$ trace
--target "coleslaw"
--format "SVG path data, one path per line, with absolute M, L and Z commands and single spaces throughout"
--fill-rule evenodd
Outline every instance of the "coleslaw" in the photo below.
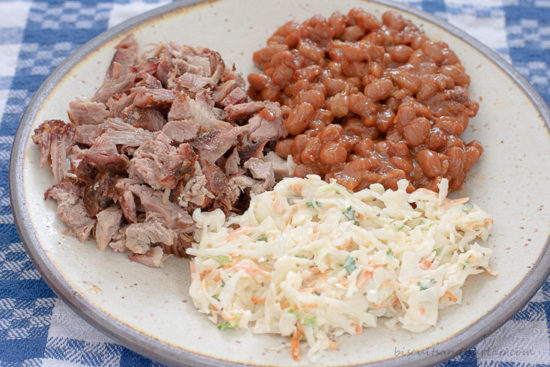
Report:
M 249 328 L 255 333 L 274 333 L 289 337 L 294 360 L 300 360 L 300 342 L 308 343 L 308 358 L 315 360 L 321 350 L 338 348 L 336 337 L 345 333 L 360 334 L 365 327 L 376 327 L 379 318 L 390 328 L 400 327 L 413 332 L 421 332 L 436 324 L 439 309 L 461 302 L 463 284 L 468 276 L 485 271 L 494 274 L 489 266 L 491 250 L 480 245 L 477 241 L 486 239 L 492 226 L 492 218 L 465 198 L 453 200 L 446 198 L 448 183 L 443 179 L 439 185 L 439 194 L 425 189 L 407 193 L 407 180 L 399 181 L 397 191 L 385 190 L 379 183 L 354 194 L 337 183 L 327 183 L 315 175 L 304 178 L 285 178 L 271 191 L 254 196 L 247 211 L 243 215 L 226 218 L 222 211 L 203 212 L 196 210 L 193 215 L 198 228 L 195 234 L 196 243 L 186 252 L 194 257 L 190 263 L 192 280 L 189 291 L 197 309 L 218 325 L 218 329 Z

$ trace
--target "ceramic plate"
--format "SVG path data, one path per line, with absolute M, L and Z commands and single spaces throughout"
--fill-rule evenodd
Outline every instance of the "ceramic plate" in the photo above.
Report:
M 226 366 L 235 363 L 267 366 L 308 365 L 309 361 L 294 362 L 286 349 L 281 350 L 283 338 L 268 335 L 254 336 L 244 331 L 221 332 L 193 307 L 188 295 L 189 276 L 187 260 L 171 258 L 162 269 L 154 269 L 129 261 L 125 255 L 98 251 L 92 242 L 80 243 L 73 237 L 63 235 L 65 227 L 56 216 L 55 202 L 43 200 L 45 190 L 53 184 L 49 169 L 39 167 L 39 151 L 30 139 L 33 129 L 46 119 L 65 118 L 68 103 L 77 97 L 89 98 L 100 84 L 114 51 L 113 47 L 129 32 L 135 33 L 142 50 L 155 42 L 164 41 L 206 46 L 220 52 L 228 65 L 233 64 L 245 75 L 254 70 L 251 56 L 279 26 L 291 19 L 302 21 L 317 13 L 327 16 L 335 10 L 345 13 L 352 7 L 360 6 L 379 16 L 387 10 L 396 8 L 422 27 L 432 39 L 446 41 L 460 58 L 471 77 L 471 95 L 480 102 L 480 110 L 465 133 L 465 140 L 478 139 L 486 149 L 479 162 L 470 173 L 460 195 L 468 196 L 494 217 L 494 228 L 487 244 L 494 252 L 491 264 L 499 276 L 477 275 L 467 280 L 462 305 L 444 309 L 437 326 L 419 334 L 380 328 L 368 329 L 360 336 L 344 336 L 339 339 L 340 350 L 326 353 L 317 365 L 334 366 L 372 364 L 420 366 L 434 364 L 464 350 L 490 333 L 521 308 L 541 285 L 550 270 L 550 252 L 548 242 L 550 210 L 550 138 L 548 127 L 550 112 L 540 97 L 524 79 L 496 54 L 461 31 L 427 14 L 398 5 L 356 0 L 279 1 L 226 0 L 217 2 L 194 3 L 189 1 L 172 4 L 132 19 L 104 33 L 81 48 L 55 71 L 38 91 L 24 115 L 14 143 L 10 175 L 11 194 L 15 218 L 23 240 L 35 264 L 51 287 L 84 318 L 101 330 L 135 351 L 163 363 L 178 365 Z

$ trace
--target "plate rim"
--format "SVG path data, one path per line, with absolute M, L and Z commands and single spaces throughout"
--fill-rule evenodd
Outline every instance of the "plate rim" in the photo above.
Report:
M 137 331 L 129 326 L 111 317 L 105 312 L 97 308 L 70 286 L 48 259 L 40 244 L 31 225 L 24 198 L 24 191 L 21 185 L 25 147 L 30 135 L 31 125 L 41 105 L 55 87 L 74 66 L 105 43 L 142 24 L 176 10 L 217 2 L 222 0 L 180 0 L 154 9 L 133 17 L 103 32 L 80 47 L 68 57 L 50 74 L 36 91 L 21 118 L 12 147 L 9 166 L 9 190 L 14 221 L 26 250 L 35 266 L 50 288 L 76 313 L 97 329 L 136 353 L 167 365 L 183 366 L 199 364 L 205 366 L 219 367 L 224 366 L 248 366 L 249 364 L 237 363 L 202 355 L 161 342 L 150 336 Z M 356 366 L 400 366 L 404 365 L 416 367 L 432 365 L 445 361 L 466 350 L 493 332 L 519 311 L 532 297 L 545 281 L 550 273 L 550 234 L 536 262 L 513 290 L 491 310 L 463 330 L 434 345 L 400 357 L 376 361 Z M 490 48 L 457 27 L 422 10 L 390 0 L 364 0 L 408 13 L 435 25 L 452 34 L 483 54 L 509 77 L 529 99 L 545 123 L 546 128 L 550 134 L 550 109 L 542 97 L 535 89 L 512 65 Z

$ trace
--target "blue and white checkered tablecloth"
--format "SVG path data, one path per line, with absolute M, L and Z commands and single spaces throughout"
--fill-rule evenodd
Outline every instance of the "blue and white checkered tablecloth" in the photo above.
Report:
M 8 169 L 11 145 L 22 114 L 34 93 L 50 72 L 78 47 L 108 28 L 128 18 L 160 5 L 166 1 L 155 0 L 51 1 L 27 0 L 15 1 L 0 0 L 0 272 L 0 366 L 149 366 L 157 364 L 119 345 L 90 326 L 66 306 L 43 281 L 25 251 L 16 229 L 10 206 L 8 187 Z M 410 0 L 407 4 L 434 14 L 465 30 L 495 50 L 508 60 L 532 83 L 550 105 L 550 0 L 430 0 L 420 1 Z M 447 366 L 550 366 L 550 278 L 526 306 L 508 322 L 476 346 L 442 365 Z

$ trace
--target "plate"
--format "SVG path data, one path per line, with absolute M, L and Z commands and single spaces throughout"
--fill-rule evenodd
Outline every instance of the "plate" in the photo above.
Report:
M 43 120 L 65 117 L 68 104 L 72 99 L 90 97 L 101 83 L 117 43 L 129 32 L 135 33 L 142 50 L 156 42 L 165 41 L 204 46 L 219 51 L 229 65 L 233 63 L 245 75 L 254 70 L 251 56 L 277 27 L 290 19 L 302 21 L 317 13 L 327 16 L 335 9 L 345 13 L 352 7 L 360 6 L 379 16 L 386 10 L 396 9 L 421 26 L 432 39 L 446 41 L 460 58 L 472 80 L 470 90 L 473 98 L 482 100 L 480 110 L 465 133 L 465 140 L 476 138 L 482 142 L 485 152 L 470 174 L 459 195 L 469 197 L 494 217 L 495 226 L 487 244 L 494 252 L 491 264 L 499 276 L 477 275 L 466 281 L 463 305 L 448 308 L 441 312 L 439 325 L 421 334 L 378 328 L 368 329 L 360 336 L 344 336 L 339 339 L 340 350 L 326 353 L 317 365 L 335 366 L 373 364 L 418 366 L 435 364 L 466 349 L 490 333 L 519 310 L 542 284 L 550 270 L 550 247 L 548 242 L 550 210 L 550 136 L 548 128 L 550 111 L 538 94 L 513 68 L 493 52 L 463 32 L 425 13 L 392 3 L 345 0 L 292 1 L 227 0 L 215 2 L 184 1 L 166 6 L 132 19 L 106 32 L 87 43 L 55 70 L 34 96 L 23 117 L 15 139 L 10 165 L 10 183 L 12 204 L 17 225 L 28 252 L 49 285 L 78 313 L 96 327 L 136 352 L 169 365 L 187 365 L 228 366 L 237 363 L 275 366 L 312 364 L 305 359 L 295 363 L 286 349 L 281 349 L 284 338 L 267 335 L 253 336 L 245 331 L 221 332 L 195 309 L 187 293 L 189 282 L 188 261 L 174 258 L 168 260 L 163 269 L 153 269 L 129 261 L 125 255 L 99 251 L 91 241 L 80 243 L 75 238 L 63 235 L 64 226 L 57 217 L 54 201 L 44 201 L 44 191 L 54 183 L 48 169 L 39 167 L 39 151 L 29 138 L 33 131 Z

